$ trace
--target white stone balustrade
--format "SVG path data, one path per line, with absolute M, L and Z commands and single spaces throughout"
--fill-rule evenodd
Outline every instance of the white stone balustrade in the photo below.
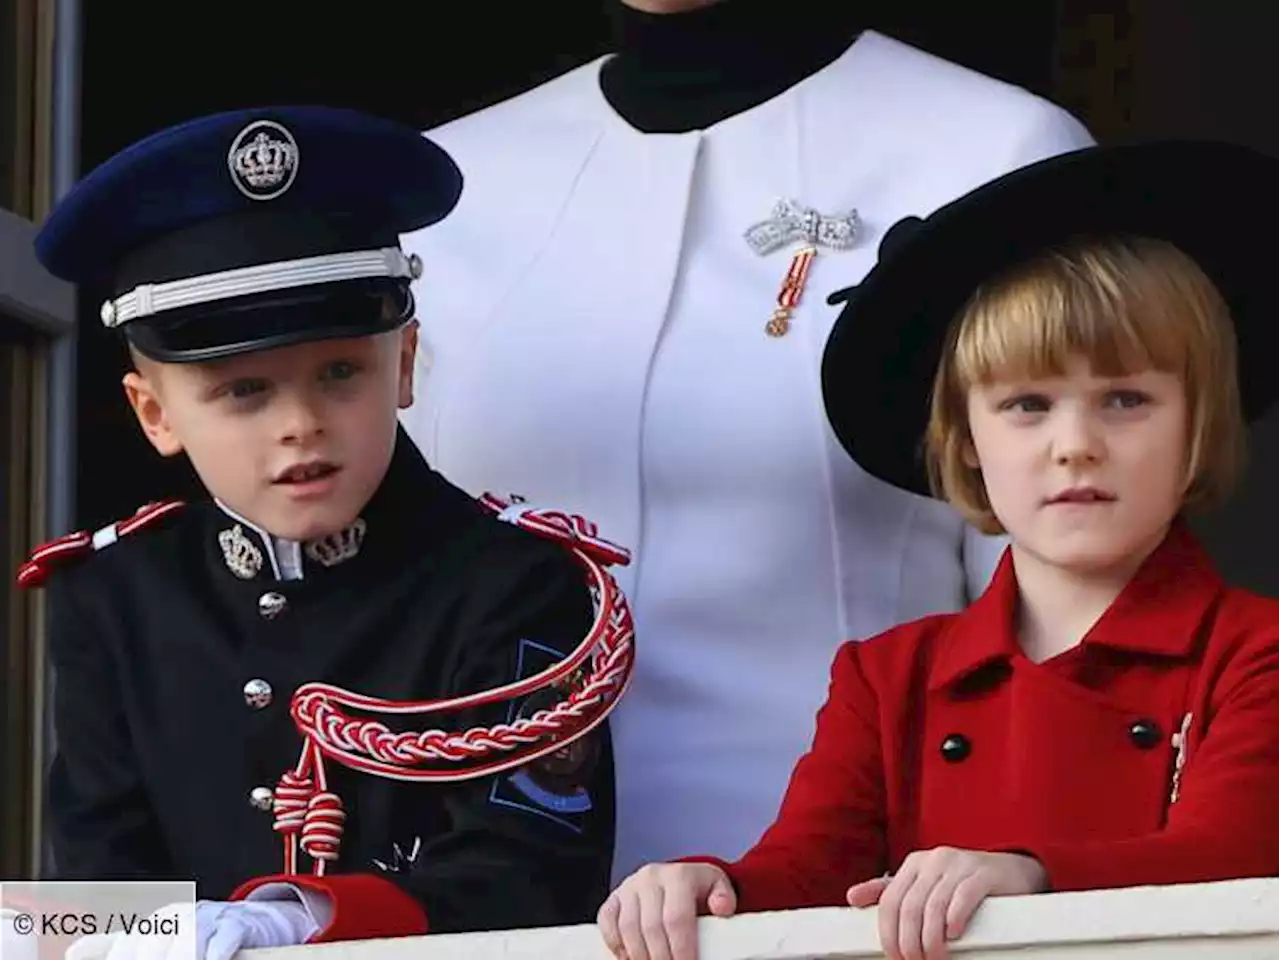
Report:
M 1275 960 L 1280 952 L 1280 879 L 1272 878 L 1204 884 L 1138 888 L 989 899 L 979 910 L 965 936 L 951 945 L 956 960 L 1263 960 Z M 700 921 L 700 960 L 866 960 L 881 958 L 874 911 L 833 908 L 744 915 L 729 919 L 706 918 Z M 362 941 L 243 952 L 238 960 L 612 960 L 593 925 L 529 930 Z

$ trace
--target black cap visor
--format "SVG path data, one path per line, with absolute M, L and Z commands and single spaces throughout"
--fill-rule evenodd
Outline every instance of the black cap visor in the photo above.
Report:
M 222 300 L 153 315 L 128 322 L 121 327 L 129 343 L 145 356 L 162 363 L 191 363 L 209 361 L 312 341 L 363 337 L 393 331 L 413 318 L 413 301 L 406 281 L 381 278 L 321 284 Z

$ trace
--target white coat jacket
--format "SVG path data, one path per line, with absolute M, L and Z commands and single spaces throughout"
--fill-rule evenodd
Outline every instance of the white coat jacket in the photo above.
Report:
M 637 617 L 636 680 L 613 719 L 619 796 L 616 877 L 648 862 L 696 852 L 735 858 L 770 824 L 794 763 L 807 747 L 837 644 L 931 612 L 956 609 L 985 585 L 1002 543 L 975 535 L 948 507 L 895 490 L 865 475 L 836 444 L 826 423 L 819 386 L 819 358 L 836 312 L 825 296 L 860 279 L 872 265 L 882 232 L 906 214 L 922 215 L 1012 168 L 1092 142 L 1068 113 L 1028 93 L 868 31 L 835 62 L 770 101 L 699 132 L 641 134 L 614 113 L 599 91 L 597 60 L 529 92 L 430 132 L 464 170 L 461 204 L 448 219 L 404 240 L 426 263 L 416 293 L 422 328 L 417 401 L 403 421 L 432 464 L 470 492 L 512 493 L 584 514 L 635 554 L 631 567 L 617 571 Z M 785 197 L 829 215 L 856 207 L 865 233 L 854 249 L 818 253 L 789 335 L 771 339 L 763 331 L 795 245 L 763 257 L 751 251 L 742 234 Z

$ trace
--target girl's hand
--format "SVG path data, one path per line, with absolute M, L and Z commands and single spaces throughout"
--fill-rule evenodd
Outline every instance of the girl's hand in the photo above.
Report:
M 697 960 L 697 918 L 701 912 L 723 917 L 732 915 L 736 908 L 736 895 L 728 876 L 718 866 L 702 863 L 667 863 L 646 865 L 626 879 L 608 898 L 598 912 L 597 923 L 607 946 L 619 960 Z
M 1037 893 L 1046 890 L 1047 878 L 1042 865 L 1032 857 L 1005 853 L 990 853 L 944 847 L 910 853 L 893 877 L 877 878 L 856 884 L 847 891 L 847 899 L 851 906 L 864 907 L 879 904 L 879 929 L 882 947 L 890 960 L 943 960 L 949 956 L 946 941 L 961 936 L 978 906 L 986 897 Z

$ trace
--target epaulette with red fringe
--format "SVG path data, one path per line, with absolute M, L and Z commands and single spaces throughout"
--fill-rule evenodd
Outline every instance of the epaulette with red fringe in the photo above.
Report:
M 37 547 L 17 572 L 16 581 L 19 588 L 32 589 L 42 586 L 53 571 L 106 547 L 124 537 L 153 524 L 185 507 L 185 501 L 165 500 L 147 504 L 138 509 L 133 516 L 110 524 L 94 532 L 79 531 L 62 536 Z

